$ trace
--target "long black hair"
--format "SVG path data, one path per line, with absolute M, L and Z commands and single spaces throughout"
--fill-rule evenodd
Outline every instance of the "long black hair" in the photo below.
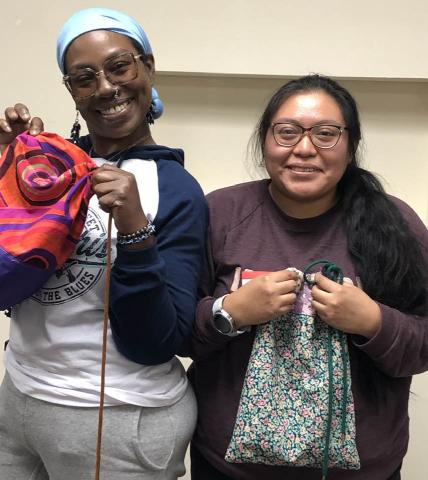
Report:
M 361 130 L 358 110 L 355 100 L 346 89 L 330 78 L 316 74 L 304 76 L 286 83 L 273 95 L 259 121 L 252 138 L 253 154 L 257 160 L 263 157 L 265 140 L 273 117 L 284 102 L 292 96 L 301 93 L 315 91 L 323 91 L 334 99 L 340 108 L 348 131 L 348 150 L 349 164 L 337 187 L 338 197 L 342 205 L 345 232 L 347 237 L 348 249 L 355 265 L 356 273 L 360 278 L 365 292 L 373 299 L 405 313 L 422 316 L 426 315 L 428 308 L 428 280 L 426 260 L 420 244 L 411 231 L 406 220 L 396 205 L 386 193 L 381 183 L 374 174 L 360 167 L 357 152 L 361 137 Z M 359 356 L 363 367 L 364 381 L 368 390 L 368 394 L 373 393 L 376 398 L 383 397 L 383 391 L 388 382 L 387 377 L 374 367 L 372 361 L 362 352 Z

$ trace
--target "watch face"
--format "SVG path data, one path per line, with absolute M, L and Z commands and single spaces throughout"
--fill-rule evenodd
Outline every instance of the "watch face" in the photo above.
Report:
M 222 313 L 218 312 L 214 315 L 214 317 L 213 322 L 216 329 L 221 333 L 226 334 L 230 334 L 233 330 L 233 328 L 230 322 Z

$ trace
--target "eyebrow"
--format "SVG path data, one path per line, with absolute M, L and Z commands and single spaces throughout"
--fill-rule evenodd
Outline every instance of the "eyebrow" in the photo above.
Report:
M 317 123 L 312 124 L 312 126 L 321 125 L 335 125 L 340 126 L 343 122 L 333 119 L 322 119 L 322 120 L 315 122 Z M 282 118 L 277 119 L 271 123 L 288 123 L 300 126 L 304 128 L 306 128 L 302 124 L 294 119 L 285 117 L 280 117 Z
M 130 53 L 133 55 L 138 55 L 139 53 L 137 52 L 135 53 L 129 50 L 121 48 L 113 53 L 103 60 L 102 64 L 103 64 L 107 61 L 126 53 Z M 74 65 L 73 65 L 68 69 L 66 70 L 78 70 L 87 68 L 96 71 L 98 70 L 98 68 L 94 68 L 93 65 L 86 63 L 78 63 Z

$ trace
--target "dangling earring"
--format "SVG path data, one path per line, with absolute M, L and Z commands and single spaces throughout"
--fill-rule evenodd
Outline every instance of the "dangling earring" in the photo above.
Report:
M 70 137 L 73 144 L 78 144 L 80 135 L 81 126 L 79 122 L 79 112 L 80 111 L 76 110 L 76 117 L 71 130 Z
M 117 99 L 119 96 L 119 87 L 116 87 L 115 93 L 114 95 L 114 99 Z
M 149 109 L 147 113 L 146 114 L 146 120 L 150 126 L 151 125 L 154 124 L 154 112 L 153 105 L 151 104 Z

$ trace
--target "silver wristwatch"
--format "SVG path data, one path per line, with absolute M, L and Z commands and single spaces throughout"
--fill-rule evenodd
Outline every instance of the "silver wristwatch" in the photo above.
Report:
M 212 308 L 213 318 L 213 323 L 216 330 L 222 334 L 230 337 L 234 337 L 249 331 L 252 328 L 248 325 L 240 329 L 236 329 L 236 327 L 232 317 L 227 311 L 223 309 L 223 304 L 224 298 L 228 295 L 224 295 L 224 296 L 217 298 L 214 303 Z

